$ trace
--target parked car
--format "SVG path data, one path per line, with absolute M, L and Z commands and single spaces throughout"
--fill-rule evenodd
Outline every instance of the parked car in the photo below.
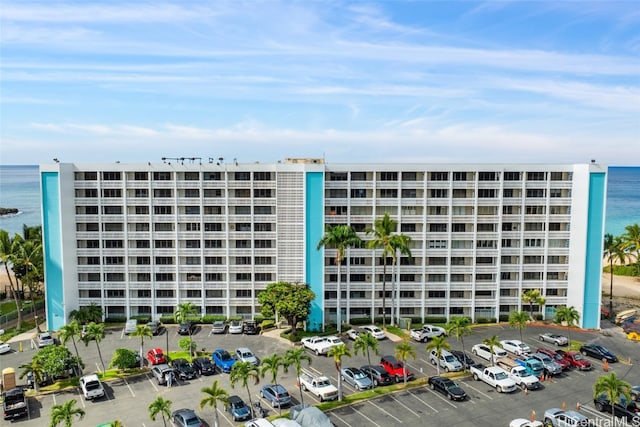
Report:
M 565 411 L 558 408 L 551 408 L 544 412 L 544 425 L 552 427 L 593 427 L 593 423 L 585 416 L 577 411 L 569 410 Z
M 476 364 L 475 360 L 470 357 L 468 353 L 465 353 L 459 350 L 451 350 L 450 352 L 454 355 L 463 366 L 464 367 L 472 366 Z
M 161 322 L 157 321 L 150 321 L 152 322 L 148 322 L 147 325 L 151 330 L 153 336 L 154 335 L 155 336 L 159 334 L 162 329 L 162 325 Z
M 124 334 L 127 335 L 132 334 L 130 333 L 136 332 L 137 328 L 137 320 L 135 319 L 129 319 L 128 321 L 127 319 L 124 329 Z
M 176 358 L 178 359 L 173 359 L 170 363 L 178 377 L 183 380 L 189 379 L 193 379 L 197 377 L 197 370 L 193 366 L 193 365 L 183 358 Z
M 439 362 L 440 367 L 445 369 L 446 372 L 457 372 L 463 370 L 463 366 L 451 353 L 446 350 L 441 350 L 440 358 L 437 357 L 437 351 L 434 349 L 432 349 L 429 354 L 429 360 L 434 366 Z
M 246 335 L 255 335 L 259 333 L 258 327 L 255 321 L 245 321 L 243 325 L 243 333 Z
M 545 425 L 540 421 L 535 421 L 537 420 L 532 421 L 527 419 L 521 418 L 517 418 L 519 419 L 515 419 L 510 422 L 509 427 L 542 427 Z
M 259 364 L 259 359 L 255 355 L 249 348 L 245 347 L 241 347 L 235 350 L 235 358 L 239 361 L 252 363 L 253 365 L 258 366 Z
M 360 368 L 361 371 L 370 378 L 373 377 L 373 382 L 374 386 L 388 385 L 392 383 L 393 379 L 385 369 L 382 365 L 365 365 Z
M 572 366 L 584 371 L 589 370 L 593 368 L 592 364 L 578 352 L 571 351 L 557 350 L 556 353 L 560 355 Z
M 363 390 L 373 388 L 373 384 L 371 380 L 367 375 L 357 368 L 353 367 L 347 367 L 341 369 L 341 376 L 343 381 L 350 385 L 358 390 Z
M 568 344 L 568 340 L 565 336 L 553 333 L 544 333 L 539 335 L 539 340 L 543 342 L 548 342 L 552 343 L 557 346 L 565 346 Z
M 402 362 L 397 360 L 394 356 L 386 355 L 382 357 L 380 363 L 391 377 L 396 379 L 394 381 L 398 382 L 404 381 L 405 374 L 407 380 L 414 380 L 414 374 L 408 370 Z
M 223 349 L 216 349 L 212 354 L 212 359 L 217 368 L 222 372 L 226 373 L 230 372 L 233 365 L 236 361 L 236 359 L 232 357 L 228 351 Z
M 580 347 L 580 353 L 584 356 L 589 356 L 603 361 L 613 362 L 617 362 L 618 360 L 617 356 L 611 352 L 605 347 L 597 344 L 585 344 Z
M 497 346 L 493 346 L 493 355 L 492 354 L 491 350 L 488 345 L 482 344 L 477 344 L 472 347 L 472 352 L 473 354 L 486 360 L 491 361 L 493 356 L 494 362 L 497 362 L 498 359 L 503 358 L 507 356 L 507 352 L 503 349 Z
M 228 399 L 226 410 L 232 415 L 233 421 L 242 421 L 251 418 L 251 413 L 250 409 L 246 404 L 240 397 L 236 395 L 231 395 Z
M 0 354 L 5 354 L 11 352 L 12 350 L 11 346 L 7 343 L 0 341 Z
M 196 329 L 196 324 L 190 321 L 186 321 L 181 323 L 180 324 L 177 331 L 178 335 L 189 335 L 194 333 Z
M 147 358 L 150 364 L 153 365 L 162 364 L 166 364 L 167 362 L 166 356 L 164 354 L 162 349 L 158 348 L 152 348 L 154 349 L 150 349 L 147 353 Z
M 562 370 L 567 370 L 571 367 L 571 363 L 567 360 L 560 354 L 556 351 L 544 348 L 538 348 L 536 352 L 539 353 L 544 354 L 550 357 L 556 363 L 561 366 Z
M 349 339 L 353 341 L 359 336 L 362 332 L 355 329 L 350 329 L 345 332 L 345 333 L 348 338 Z
M 636 401 L 640 401 L 640 386 L 632 386 L 630 391 L 631 395 L 632 398 Z
M 502 348 L 506 351 L 515 355 L 520 356 L 529 354 L 531 350 L 529 346 L 521 341 L 516 339 L 511 340 L 504 340 L 500 341 Z
M 55 345 L 55 341 L 51 333 L 47 332 L 43 332 L 38 335 L 38 347 L 41 348 L 51 345 Z
M 173 369 L 167 364 L 160 364 L 158 365 L 154 365 L 151 369 L 151 371 L 156 380 L 159 385 L 165 385 L 166 381 L 167 375 L 173 375 Z
M 243 325 L 241 321 L 237 320 L 232 320 L 229 325 L 228 329 L 228 333 L 231 334 L 242 334 L 243 330 Z
M 640 426 L 640 409 L 634 400 L 627 402 L 624 396 L 620 396 L 620 401 L 613 405 L 613 412 L 615 416 L 625 420 L 633 426 Z M 601 412 L 605 412 L 611 415 L 612 409 L 611 404 L 606 394 L 604 394 L 594 398 L 594 405 L 597 410 Z
M 561 374 L 563 370 L 561 365 L 555 362 L 551 357 L 546 354 L 540 353 L 535 353 L 531 355 L 531 358 L 540 361 L 542 364 L 546 375 L 557 375 Z
M 276 385 L 272 384 L 267 384 L 262 387 L 260 392 L 260 396 L 269 401 L 272 407 L 279 407 L 287 406 L 291 404 L 291 397 L 287 390 L 280 384 Z
M 211 359 L 204 357 L 199 357 L 194 359 L 193 359 L 192 363 L 194 368 L 195 368 L 199 375 L 211 375 L 215 374 L 215 366 Z
M 227 326 L 225 322 L 220 320 L 216 321 L 214 321 L 212 325 L 212 331 L 210 331 L 214 334 L 223 334 L 227 331 Z
M 376 339 L 381 340 L 386 338 L 386 334 L 381 329 L 374 325 L 368 325 L 362 327 L 363 332 L 366 333 L 368 332 L 372 334 Z
M 103 386 L 101 382 L 96 374 L 91 374 L 83 376 L 79 379 L 79 384 L 81 388 L 84 398 L 88 400 L 96 399 L 105 395 L 105 391 Z
M 432 390 L 436 390 L 448 397 L 451 400 L 457 400 L 461 401 L 467 398 L 466 392 L 461 388 L 455 382 L 448 378 L 439 376 L 433 376 L 428 379 L 429 386 Z
M 184 408 L 172 412 L 171 418 L 173 419 L 173 423 L 178 427 L 204 427 L 203 421 L 197 416 L 193 410 Z

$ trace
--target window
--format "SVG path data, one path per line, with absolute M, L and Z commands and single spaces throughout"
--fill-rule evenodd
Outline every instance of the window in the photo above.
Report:
M 235 265 L 250 265 L 252 264 L 251 257 L 249 256 L 243 256 L 239 257 L 236 257 L 236 260 Z
M 271 172 L 254 172 L 254 180 L 257 181 L 269 181 L 273 180 Z
M 173 194 L 171 189 L 167 189 L 162 188 L 158 189 L 154 189 L 154 197 L 157 198 L 171 198 Z
M 122 240 L 104 240 L 103 242 L 104 248 L 110 249 L 119 248 L 123 248 L 124 245 Z
M 149 194 L 148 191 L 148 189 L 135 189 L 134 192 L 134 197 L 137 198 L 147 198 Z
M 447 240 L 429 240 L 428 243 L 428 248 L 437 249 L 446 249 L 447 247 Z
M 494 258 L 492 257 L 477 257 L 476 260 L 476 264 L 479 265 L 494 265 Z
M 187 198 L 196 198 L 200 197 L 200 194 L 199 189 L 185 189 L 184 192 L 184 196 Z
M 158 289 L 155 291 L 157 299 L 158 298 L 173 298 L 174 296 L 174 291 L 170 289 Z
M 448 189 L 431 189 L 430 192 L 430 197 L 433 198 L 447 198 L 448 196 Z
M 529 205 L 525 206 L 525 213 L 528 215 L 541 215 L 545 214 L 545 206 L 536 206 Z
M 417 173 L 415 172 L 402 172 L 402 180 L 405 181 L 417 181 Z
M 464 257 L 451 257 L 451 261 L 450 259 L 451 265 L 467 265 L 466 258 Z
M 327 174 L 327 180 L 330 181 L 347 181 L 347 173 L 345 172 L 330 172 L 328 173 Z
M 204 189 L 204 197 L 207 198 L 219 198 L 223 197 L 223 190 L 221 189 Z
M 453 180 L 456 181 L 467 181 L 467 172 L 453 172 Z
M 222 214 L 222 207 L 218 206 L 204 206 L 204 214 L 207 215 L 218 215 Z
M 397 189 L 388 189 L 382 188 L 384 189 L 380 189 L 380 197 L 383 198 L 397 198 L 397 193 L 398 195 Z
M 149 213 L 149 207 L 147 206 L 136 206 L 135 209 L 135 214 L 140 215 L 148 215 Z
M 271 189 L 256 188 L 258 189 L 254 189 L 254 197 L 259 198 L 273 198 L 272 191 Z M 346 189 L 345 192 L 346 194 Z
M 271 248 L 272 246 L 272 241 L 270 240 L 254 240 L 254 247 L 257 248 Z
M 428 298 L 445 298 L 446 296 L 446 292 L 442 290 L 431 290 L 429 291 L 428 292 Z
M 527 271 L 523 272 L 523 280 L 541 280 L 542 277 L 542 273 L 540 272 L 532 272 Z
M 366 172 L 351 172 L 351 181 L 366 181 L 367 179 Z
M 478 206 L 478 215 L 496 215 L 497 213 L 498 207 L 496 206 Z
M 146 256 L 139 256 L 137 257 L 136 258 L 136 265 L 149 265 L 150 263 L 150 257 Z
M 157 248 L 161 249 L 172 248 L 174 247 L 174 241 L 172 240 L 155 240 L 154 243 L 154 247 Z
M 171 174 L 171 172 L 154 172 L 153 175 L 153 180 L 156 181 L 167 181 L 172 179 Z
M 521 172 L 504 172 L 504 180 L 507 181 L 520 181 L 521 179 Z
M 199 172 L 185 172 L 184 175 L 184 180 L 191 181 L 196 181 L 200 179 Z
M 572 179 L 572 173 L 570 172 L 550 172 L 550 179 L 553 181 L 571 181 Z
M 429 206 L 428 209 L 428 214 L 431 215 L 447 215 L 448 213 L 448 207 L 446 206 Z
M 251 197 L 251 193 L 250 189 L 236 189 L 235 192 L 235 197 L 238 198 L 249 198 Z
M 175 281 L 174 274 L 172 273 L 157 273 L 156 272 L 155 277 L 156 282 L 171 282 Z
M 188 215 L 199 215 L 200 213 L 200 207 L 198 206 L 185 206 L 185 214 Z
M 447 224 L 435 223 L 430 223 L 429 227 L 429 231 L 432 232 L 447 232 Z
M 247 272 L 242 272 L 244 273 L 236 273 L 236 281 L 251 281 L 251 273 Z
M 151 277 L 150 273 L 137 273 L 135 277 L 136 278 L 135 280 L 139 282 L 149 282 L 151 281 Z
M 479 181 L 494 181 L 498 180 L 498 176 L 496 172 L 480 172 L 479 171 L 478 176 Z
M 458 299 L 466 297 L 464 291 L 450 291 L 450 298 L 454 298 Z
M 477 224 L 477 231 L 480 232 L 494 232 L 495 230 L 495 224 L 491 223 L 481 223 Z
M 383 172 L 380 172 L 380 181 L 397 181 L 398 179 L 398 173 L 396 172 L 392 172 L 387 171 Z
M 542 264 L 542 256 L 536 256 L 526 255 L 528 256 L 524 256 L 524 264 Z
M 200 240 L 191 239 L 185 241 L 185 247 L 189 249 L 196 249 L 201 247 L 200 242 Z
M 351 198 L 365 198 L 367 197 L 366 193 L 366 189 L 351 189 Z
M 429 180 L 432 181 L 449 181 L 448 172 L 430 172 L 429 176 Z
M 222 273 L 206 273 L 205 276 L 205 281 L 212 282 L 220 282 L 224 281 L 224 274 Z
M 533 198 L 544 198 L 545 196 L 545 189 L 527 189 L 526 192 L 526 197 Z
M 415 275 L 413 274 L 400 274 L 400 281 L 403 282 L 415 282 Z
M 172 223 L 155 223 L 154 226 L 154 230 L 157 232 L 169 232 L 174 230 L 174 224 Z
M 121 172 L 102 172 L 102 179 L 106 181 L 121 180 Z
M 251 231 L 251 223 L 236 223 L 235 226 L 235 230 L 238 231 Z M 232 223 L 232 227 L 234 226 Z
M 174 258 L 172 257 L 159 256 L 155 257 L 155 264 L 158 265 L 173 265 L 174 263 Z
M 107 289 L 106 292 L 106 297 L 109 298 L 124 298 L 124 290 L 120 289 Z
M 524 239 L 524 247 L 543 247 L 544 245 L 544 240 L 542 239 Z
M 207 289 L 206 291 L 205 289 L 205 294 L 206 298 L 221 298 L 223 297 L 223 293 L 222 290 L 215 290 Z
M 403 198 L 416 198 L 417 196 L 417 190 L 415 189 L 402 189 L 401 196 Z
M 188 265 L 200 265 L 201 263 L 201 258 L 198 256 L 189 256 L 185 258 L 185 264 Z
M 102 197 L 107 198 L 117 198 L 122 197 L 122 190 L 120 189 L 103 189 L 102 192 Z
M 512 189 L 503 189 L 503 197 L 506 198 L 510 198 L 514 197 L 514 190 Z
M 479 188 L 478 191 L 478 197 L 481 198 L 495 198 L 496 196 L 496 190 L 491 188 Z
M 272 207 L 270 206 L 254 206 L 254 214 L 259 215 L 268 215 L 272 214 Z
M 525 231 L 544 231 L 544 223 L 536 222 L 526 222 L 525 225 Z
M 147 240 L 136 240 L 136 242 L 135 247 L 140 249 L 149 248 L 150 248 L 150 242 Z
M 273 265 L 273 261 L 271 257 L 268 257 L 256 256 L 254 260 L 254 264 L 257 265 Z
M 251 180 L 251 176 L 250 172 L 244 171 L 240 172 L 235 172 L 234 175 L 234 180 L 239 181 L 249 181 Z
M 249 206 L 237 206 L 236 205 L 235 210 L 236 215 L 250 215 L 251 213 L 251 207 Z
M 134 172 L 134 180 L 139 181 L 147 181 L 148 179 L 148 173 L 146 172 Z
M 205 240 L 205 248 L 221 248 L 223 247 L 222 240 Z
M 185 231 L 200 231 L 201 228 L 200 223 L 186 223 L 185 226 Z
M 546 180 L 546 173 L 544 172 L 527 172 L 527 181 L 542 181 Z
M 204 226 L 204 231 L 209 232 L 222 231 L 222 224 L 220 223 L 205 223 Z
M 345 189 L 328 189 L 328 198 L 346 198 L 347 196 L 347 190 Z
M 251 248 L 251 242 L 250 240 L 242 239 L 240 240 L 236 240 L 235 245 L 236 248 Z
M 120 206 L 103 206 L 103 214 L 108 215 L 118 215 L 122 214 L 122 207 Z
M 203 172 L 203 180 L 208 181 L 217 181 L 221 180 L 221 173 L 219 172 Z
M 416 230 L 416 224 L 401 224 L 401 228 L 400 226 L 401 232 L 415 232 Z
M 435 282 L 446 282 L 446 274 L 428 274 L 427 277 L 427 281 L 432 283 Z
M 427 260 L 427 264 L 430 265 L 435 266 L 437 265 L 442 266 L 446 265 L 446 257 L 429 257 Z
M 205 265 L 223 265 L 223 257 L 217 256 L 209 256 L 205 257 Z
M 270 223 L 255 223 L 254 226 L 254 230 L 259 232 L 261 231 L 265 232 L 266 231 L 272 231 L 272 224 Z
M 453 223 L 452 226 L 452 231 L 455 232 L 466 232 L 467 226 L 467 224 L 457 223 Z
M 116 256 L 107 256 L 105 257 L 104 258 L 104 264 L 107 265 L 124 265 L 124 257 Z
M 154 214 L 161 215 L 169 215 L 173 213 L 173 207 L 171 206 L 154 206 Z

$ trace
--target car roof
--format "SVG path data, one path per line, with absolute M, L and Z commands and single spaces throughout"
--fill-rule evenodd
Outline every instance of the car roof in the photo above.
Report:
M 233 395 L 228 398 L 228 399 L 230 403 L 236 403 L 243 402 L 243 401 L 240 397 L 236 395 Z
M 254 353 L 247 347 L 240 347 L 235 351 L 243 353 L 247 352 Z
M 80 379 L 83 379 L 85 381 L 99 381 L 99 379 L 97 375 L 95 374 L 87 374 Z

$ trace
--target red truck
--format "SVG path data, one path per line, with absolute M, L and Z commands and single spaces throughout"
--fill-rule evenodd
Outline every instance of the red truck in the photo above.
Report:
M 405 366 L 403 362 L 397 360 L 394 356 L 386 355 L 381 358 L 380 364 L 395 381 L 398 382 L 404 381 L 405 375 L 407 380 L 412 380 L 415 378 L 413 373 L 410 372 Z
M 577 368 L 583 371 L 591 370 L 593 368 L 591 363 L 587 360 L 578 352 L 573 351 L 569 351 L 557 350 L 557 354 L 558 354 L 573 367 Z

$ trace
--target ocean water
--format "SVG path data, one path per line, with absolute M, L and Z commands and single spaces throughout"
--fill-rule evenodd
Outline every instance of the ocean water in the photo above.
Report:
M 12 235 L 17 232 L 22 233 L 23 224 L 33 226 L 41 224 L 39 171 L 38 166 L 24 166 L 0 165 L 0 207 L 11 208 L 19 208 L 20 214 L 0 217 L 0 229 L 6 230 Z M 623 234 L 625 226 L 637 223 L 640 224 L 640 167 L 609 167 L 605 232 L 617 236 Z

